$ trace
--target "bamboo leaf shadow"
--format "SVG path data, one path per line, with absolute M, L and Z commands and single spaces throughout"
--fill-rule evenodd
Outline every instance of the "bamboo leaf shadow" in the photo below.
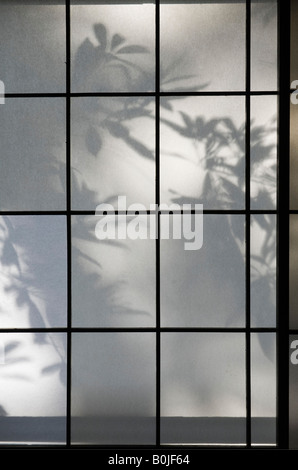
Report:
M 116 121 L 106 120 L 104 125 L 113 137 L 121 139 L 130 147 L 134 150 L 141 156 L 154 161 L 154 152 L 152 151 L 145 145 L 140 141 L 131 136 L 129 130 L 121 123 Z
M 18 347 L 20 346 L 20 342 L 18 341 L 12 341 L 8 343 L 5 346 L 5 354 L 7 354 L 14 350 Z
M 48 366 L 42 369 L 42 374 L 47 375 L 54 373 L 58 371 L 60 371 L 61 367 L 61 363 L 57 363 L 50 366 Z
M 147 53 L 149 52 L 148 49 L 142 46 L 136 45 L 132 45 L 130 46 L 126 46 L 122 48 L 117 51 L 118 54 L 124 54 L 141 53 Z
M 101 24 L 95 24 L 93 28 L 97 39 L 100 45 L 103 50 L 106 50 L 107 44 L 107 32 L 106 28 L 103 24 L 99 23 Z
M 8 416 L 8 414 L 4 407 L 1 405 L 0 406 L 0 416 Z
M 125 42 L 125 38 L 122 36 L 118 34 L 114 34 L 112 38 L 111 45 L 111 49 L 113 50 L 119 46 L 124 42 Z

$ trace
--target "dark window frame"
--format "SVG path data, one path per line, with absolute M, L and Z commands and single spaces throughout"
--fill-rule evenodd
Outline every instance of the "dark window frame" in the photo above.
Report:
M 67 333 L 67 411 L 66 420 L 67 424 L 66 443 L 58 447 L 75 448 L 71 441 L 71 343 L 72 333 L 97 332 L 155 332 L 156 339 L 156 450 L 173 447 L 161 444 L 160 435 L 161 409 L 160 400 L 161 378 L 161 335 L 165 332 L 212 332 L 241 333 L 245 334 L 246 350 L 246 444 L 242 449 L 251 449 L 251 361 L 250 357 L 251 334 L 257 332 L 273 332 L 277 334 L 277 440 L 276 449 L 289 449 L 289 389 L 288 385 L 289 369 L 289 334 L 298 334 L 298 330 L 290 330 L 288 314 L 289 308 L 288 292 L 289 280 L 289 215 L 298 211 L 289 211 L 289 193 L 286 189 L 289 185 L 289 128 L 290 60 L 290 0 L 278 0 L 279 66 L 279 91 L 250 91 L 250 49 L 251 29 L 250 16 L 251 0 L 246 0 L 246 73 L 245 90 L 240 92 L 214 92 L 172 93 L 160 92 L 160 57 L 159 53 L 160 33 L 160 1 L 156 0 L 156 15 L 155 19 L 156 33 L 156 91 L 151 93 L 71 93 L 71 0 L 65 0 L 66 22 L 66 92 L 55 94 L 14 93 L 6 95 L 6 98 L 43 97 L 64 97 L 66 104 L 66 211 L 19 212 L 1 211 L 0 215 L 65 215 L 67 222 L 68 267 L 68 303 L 67 324 L 66 328 L 38 329 L 34 328 L 22 329 L 0 329 L 0 332 L 39 332 L 50 331 Z M 246 259 L 250 261 L 250 220 L 252 214 L 277 214 L 277 323 L 276 328 L 256 328 L 250 326 L 250 262 L 246 262 L 246 322 L 244 328 L 162 328 L 160 318 L 160 240 L 156 239 L 156 328 L 72 328 L 71 309 L 72 302 L 71 293 L 71 215 L 95 213 L 88 211 L 74 211 L 71 207 L 71 102 L 73 97 L 82 96 L 153 96 L 155 100 L 156 122 L 156 174 L 155 203 L 159 206 L 160 184 L 159 162 L 160 136 L 159 124 L 160 116 L 160 97 L 177 95 L 190 96 L 235 96 L 240 95 L 245 97 L 246 127 L 246 159 L 245 178 L 246 184 L 245 209 L 236 211 L 230 210 L 205 210 L 204 214 L 243 214 L 246 222 Z M 250 205 L 250 98 L 257 95 L 277 95 L 279 108 L 278 169 L 277 204 L 276 211 L 251 210 Z M 99 449 L 103 447 L 119 448 L 119 446 L 106 446 L 97 445 L 92 447 Z M 148 448 L 153 446 L 133 446 L 135 448 Z M 112 3 L 131 3 L 128 1 L 116 1 Z M 126 449 L 132 446 L 120 446 Z M 198 443 L 197 448 L 203 447 Z M 187 450 L 187 445 L 182 448 Z

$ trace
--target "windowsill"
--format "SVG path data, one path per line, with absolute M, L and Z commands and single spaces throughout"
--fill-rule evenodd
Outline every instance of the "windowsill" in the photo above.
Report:
M 213 417 L 195 418 L 167 417 L 161 419 L 161 441 L 162 445 L 233 446 L 245 446 L 246 424 L 245 418 L 224 418 Z M 156 423 L 155 418 L 103 417 L 74 417 L 72 421 L 72 445 L 155 445 L 155 429 Z M 66 417 L 0 417 L 0 439 L 1 445 L 65 445 L 66 427 Z M 252 445 L 276 445 L 275 431 L 276 427 L 276 418 L 251 418 Z

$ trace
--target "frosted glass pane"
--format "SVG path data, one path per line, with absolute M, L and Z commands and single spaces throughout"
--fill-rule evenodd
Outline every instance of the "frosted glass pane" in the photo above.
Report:
M 108 333 L 104 334 L 88 333 L 72 334 L 72 442 L 80 444 L 101 444 L 122 445 L 155 444 L 155 398 L 156 394 L 155 385 L 155 335 L 149 333 L 145 334 L 133 333 Z
M 244 142 L 245 138 L 244 129 L 245 114 L 243 97 L 190 97 L 179 99 L 172 97 L 162 97 L 161 102 L 160 152 L 161 166 L 161 201 L 168 203 L 172 201 L 181 204 L 189 202 L 203 203 L 205 209 L 243 209 L 245 197 L 245 153 Z
M 252 209 L 268 210 L 276 208 L 277 174 L 277 98 L 274 96 L 255 96 L 251 98 L 251 145 L 250 149 L 251 155 L 251 205 Z
M 200 2 L 173 4 L 162 4 L 160 10 L 161 63 L 161 91 L 188 90 L 244 90 L 245 67 L 245 4 L 229 3 L 218 1 L 215 2 Z
M 136 202 L 145 204 L 148 209 L 150 204 L 155 202 L 155 133 L 154 100 L 142 98 L 80 98 L 72 100 L 72 209 L 94 210 L 97 205 L 103 202 L 112 203 L 117 209 L 117 196 L 126 196 L 128 205 Z
M 43 0 L 39 2 L 26 2 L 11 0 L 13 1 L 2 1 L 0 5 L 0 38 L 1 48 L 0 52 L 1 74 L 1 80 L 6 84 L 6 93 L 56 93 L 65 92 L 65 65 L 66 59 L 65 44 L 65 8 L 64 1 Z
M 72 47 L 72 90 L 76 92 L 141 92 L 154 91 L 155 85 L 155 12 L 153 3 L 147 4 L 121 4 L 103 5 L 99 3 L 95 5 L 86 5 L 82 2 L 73 0 L 71 9 Z
M 277 373 L 276 366 L 276 335 L 272 333 L 260 333 L 251 335 L 251 391 L 252 439 L 252 444 L 276 444 L 276 439 L 277 385 L 276 378 Z
M 291 102 L 290 107 L 290 210 L 298 210 L 298 188 L 297 184 L 298 176 L 298 123 L 298 108 L 297 104 L 292 104 Z
M 1 122 L 0 131 L 1 153 L 0 192 L 0 209 L 10 211 L 64 210 L 65 206 L 65 140 L 65 100 L 57 98 L 22 98 L 15 99 L 7 98 L 4 105 L 0 106 L 0 116 Z
M 289 340 L 290 341 L 289 346 L 290 353 L 289 362 L 289 449 L 298 449 L 298 409 L 297 405 L 298 387 L 298 370 L 297 359 L 298 335 L 290 335 Z
M 1 355 L 0 374 L 1 405 L 0 410 L 0 441 L 4 444 L 43 444 L 65 443 L 66 429 L 66 388 L 65 384 L 66 370 L 66 335 L 61 333 L 0 333 L 0 340 Z
M 32 328 L 65 326 L 67 313 L 67 278 L 66 217 L 60 216 L 9 216 L 0 218 L 0 296 L 1 300 L 0 321 L 0 328 Z
M 277 72 L 278 68 L 277 63 L 278 44 L 277 37 L 277 0 L 266 1 L 262 0 L 253 0 L 251 8 L 251 86 L 252 90 L 277 90 Z
M 298 276 L 298 216 L 291 213 L 290 218 L 290 241 L 289 264 L 289 271 L 290 281 L 289 292 L 290 314 L 290 328 L 298 328 L 298 298 L 297 294 Z
M 246 413 L 245 400 L 245 350 L 244 335 L 224 333 L 217 334 L 211 333 L 202 334 L 173 333 L 162 334 L 161 397 L 161 442 L 165 444 L 222 444 L 245 443 L 245 435 L 246 425 L 244 417 Z M 179 422 L 179 427 L 174 424 Z
M 254 215 L 251 219 L 251 277 L 251 318 L 252 326 L 263 327 L 275 327 L 276 323 L 276 215 Z
M 156 280 L 155 267 L 155 239 L 113 239 L 99 240 L 95 233 L 97 223 L 104 219 L 98 216 L 72 216 L 72 305 L 73 325 L 78 326 L 100 327 L 151 326 L 155 326 L 155 284 Z M 118 215 L 116 219 L 116 229 L 120 226 L 126 230 L 129 224 L 129 218 L 127 223 L 123 223 Z
M 243 326 L 245 309 L 245 273 L 244 250 L 244 217 L 240 215 L 210 215 L 205 214 L 203 218 L 203 244 L 201 248 L 196 250 L 185 250 L 185 238 L 161 240 L 161 318 L 162 326 L 173 327 L 177 326 L 182 327 L 191 326 L 204 327 L 223 326 L 221 327 Z M 193 219 L 194 234 L 200 229 L 199 224 Z M 166 216 L 161 215 L 161 225 Z

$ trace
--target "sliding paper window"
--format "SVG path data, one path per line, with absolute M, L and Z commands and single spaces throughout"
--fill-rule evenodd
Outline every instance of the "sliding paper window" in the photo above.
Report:
M 277 1 L 229 2 L 89 2 L 76 1 L 45 1 L 36 5 L 15 1 L 0 6 L 2 43 L 8 46 L 0 51 L 7 94 L 5 105 L 0 107 L 3 170 L 0 177 L 1 278 L 0 359 L 1 401 L 0 438 L 3 443 L 59 443 L 66 446 L 85 445 L 276 445 L 276 332 L 277 144 Z

